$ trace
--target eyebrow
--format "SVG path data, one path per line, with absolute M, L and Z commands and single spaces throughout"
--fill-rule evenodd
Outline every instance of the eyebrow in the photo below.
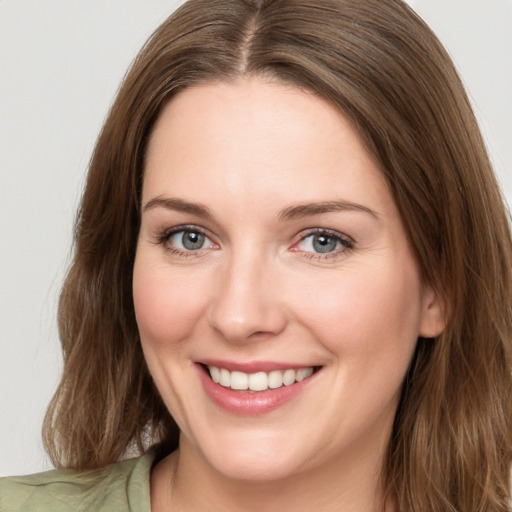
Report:
M 357 211 L 369 214 L 378 220 L 380 218 L 377 212 L 363 205 L 357 204 L 342 200 L 338 201 L 313 202 L 307 203 L 301 203 L 293 205 L 282 210 L 279 216 L 279 220 L 287 220 L 312 216 L 327 213 L 342 211 Z
M 377 212 L 363 205 L 353 203 L 343 200 L 335 201 L 313 202 L 294 204 L 282 210 L 278 216 L 279 220 L 289 220 L 307 217 L 321 214 L 342 211 L 357 211 L 369 214 L 378 220 L 380 218 Z M 212 220 L 214 217 L 210 209 L 203 205 L 176 198 L 170 198 L 158 196 L 147 202 L 143 207 L 143 211 L 147 211 L 159 207 L 170 210 L 193 214 L 202 218 Z
M 196 203 L 192 203 L 178 198 L 168 198 L 159 196 L 148 201 L 143 207 L 143 211 L 147 211 L 159 207 L 170 210 L 193 214 L 206 219 L 213 219 L 213 215 L 208 207 Z

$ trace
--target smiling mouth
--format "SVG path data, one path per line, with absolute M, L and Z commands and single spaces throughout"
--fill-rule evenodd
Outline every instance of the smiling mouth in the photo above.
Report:
M 259 392 L 266 391 L 270 389 L 276 389 L 294 384 L 302 381 L 312 376 L 320 367 L 306 367 L 295 369 L 274 370 L 267 372 L 246 373 L 239 371 L 232 371 L 212 365 L 202 365 L 206 372 L 214 382 L 226 388 L 239 391 L 246 391 Z

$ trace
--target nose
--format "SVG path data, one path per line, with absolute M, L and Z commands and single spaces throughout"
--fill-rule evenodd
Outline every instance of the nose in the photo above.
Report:
M 265 339 L 276 335 L 284 330 L 287 322 L 287 315 L 279 293 L 279 272 L 271 262 L 262 257 L 245 254 L 238 257 L 233 256 L 218 275 L 216 280 L 217 286 L 209 307 L 208 320 L 211 328 L 219 334 L 227 341 L 231 343 L 240 343 Z

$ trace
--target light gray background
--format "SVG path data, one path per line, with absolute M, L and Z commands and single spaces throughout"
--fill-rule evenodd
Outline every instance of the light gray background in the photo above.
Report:
M 57 383 L 61 365 L 55 322 L 57 296 L 69 255 L 73 219 L 92 148 L 110 104 L 127 67 L 147 37 L 181 1 L 171 0 L 0 0 L 0 475 L 29 473 L 49 468 L 50 464 L 42 449 L 40 428 L 46 406 Z M 504 190 L 510 203 L 512 196 L 512 0 L 410 0 L 409 2 L 437 33 L 450 51 L 468 88 Z

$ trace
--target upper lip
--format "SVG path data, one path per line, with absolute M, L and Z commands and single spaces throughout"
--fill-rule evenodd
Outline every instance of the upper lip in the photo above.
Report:
M 295 363 L 271 361 L 260 361 L 240 362 L 215 359 L 203 359 L 196 362 L 200 364 L 208 366 L 213 366 L 231 371 L 239 371 L 245 373 L 269 372 L 275 370 L 298 369 L 311 367 L 315 367 L 318 365 L 303 363 Z

